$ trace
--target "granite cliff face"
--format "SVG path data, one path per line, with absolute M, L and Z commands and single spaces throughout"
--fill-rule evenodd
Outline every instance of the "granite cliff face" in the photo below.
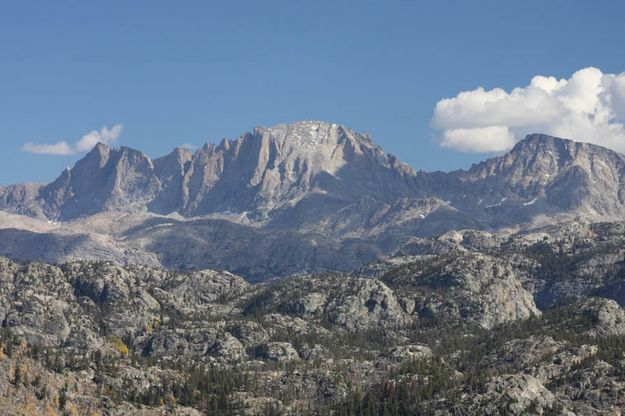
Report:
M 622 218 L 625 187 L 625 158 L 620 154 L 599 146 L 535 134 L 521 141 L 507 154 L 501 157 L 490 159 L 474 166 L 466 172 L 457 174 L 458 178 L 467 186 L 475 189 L 474 193 L 482 199 L 488 191 L 492 198 L 482 200 L 482 204 L 495 208 L 503 209 L 515 204 L 537 213 L 542 212 L 549 214 L 553 212 L 571 213 L 593 219 Z
M 356 133 L 340 125 L 318 122 L 301 122 L 290 125 L 279 125 L 272 128 L 259 127 L 235 140 L 223 140 L 220 145 L 207 144 L 193 154 L 185 149 L 177 149 L 169 155 L 153 161 L 141 152 L 127 148 L 115 149 L 99 144 L 72 168 L 64 171 L 54 183 L 40 187 L 16 187 L 3 189 L 2 207 L 8 211 L 41 215 L 49 219 L 66 221 L 102 212 L 118 210 L 132 212 L 147 210 L 161 214 L 178 213 L 186 217 L 214 214 L 231 214 L 260 223 L 268 221 L 277 211 L 295 206 L 304 199 L 320 197 L 343 202 L 370 196 L 389 203 L 413 191 L 405 179 L 415 175 L 413 170 L 382 150 L 365 133 Z
M 225 140 L 218 146 L 206 145 L 194 155 L 184 182 L 188 197 L 181 201 L 178 211 L 184 215 L 203 215 L 215 212 L 231 212 L 247 216 L 255 221 L 267 221 L 274 212 L 295 206 L 305 199 L 323 198 L 328 200 L 351 201 L 368 195 L 388 201 L 410 192 L 410 187 L 403 183 L 404 178 L 413 174 L 412 170 L 374 144 L 366 134 L 356 133 L 344 127 L 334 124 L 315 122 L 303 122 L 290 125 L 281 125 L 271 128 L 258 128 L 234 141 Z
M 261 127 L 234 140 L 223 140 L 219 145 L 207 144 L 193 153 L 181 148 L 164 157 L 152 160 L 143 153 L 128 148 L 112 149 L 100 144 L 51 184 L 0 187 L 0 232 L 10 237 L 15 244 L 0 246 L 0 253 L 16 259 L 58 261 L 98 258 L 122 262 L 129 256 L 147 265 L 186 269 L 210 267 L 232 270 L 254 279 L 325 270 L 345 271 L 394 252 L 416 236 L 432 236 L 467 228 L 493 231 L 504 228 L 528 229 L 565 221 L 613 221 L 625 218 L 625 157 L 602 147 L 537 134 L 528 136 L 505 155 L 482 162 L 463 172 L 416 172 L 374 144 L 369 136 L 332 123 L 307 121 L 267 128 Z

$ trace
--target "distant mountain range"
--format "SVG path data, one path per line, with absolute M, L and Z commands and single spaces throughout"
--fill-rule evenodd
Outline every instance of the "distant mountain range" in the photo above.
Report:
M 525 229 L 567 220 L 598 221 L 625 219 L 625 156 L 605 148 L 539 134 L 529 135 L 506 154 L 454 172 L 418 172 L 377 146 L 368 135 L 333 123 L 306 121 L 269 128 L 259 127 L 235 140 L 224 140 L 217 146 L 209 143 L 193 153 L 180 147 L 165 157 L 152 160 L 142 152 L 125 147 L 113 149 L 101 144 L 48 185 L 25 184 L 0 187 L 0 254 L 20 260 L 42 260 L 53 262 L 81 259 L 97 259 L 182 269 L 225 268 L 254 280 L 322 270 L 348 270 L 396 251 L 414 238 L 440 234 L 453 229 Z

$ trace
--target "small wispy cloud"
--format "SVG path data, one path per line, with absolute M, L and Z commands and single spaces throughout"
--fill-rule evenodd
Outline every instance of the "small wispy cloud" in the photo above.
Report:
M 36 144 L 29 142 L 23 145 L 21 150 L 25 152 L 36 154 L 52 155 L 61 156 L 67 156 L 72 155 L 75 153 L 73 148 L 65 141 L 62 141 L 57 143 L 51 144 Z
M 180 147 L 187 150 L 192 151 L 196 150 L 198 147 L 199 146 L 189 143 L 185 143 L 180 146 Z
M 113 144 L 118 139 L 122 132 L 123 128 L 123 124 L 117 124 L 109 129 L 106 127 L 102 127 L 99 131 L 95 130 L 88 133 L 79 140 L 74 147 L 77 152 L 88 152 L 99 142 L 109 145 Z
M 63 156 L 69 156 L 89 152 L 99 142 L 103 143 L 107 145 L 111 145 L 117 141 L 121 134 L 123 129 L 123 124 L 116 124 L 109 129 L 107 126 L 103 127 L 99 130 L 94 130 L 84 135 L 72 145 L 64 140 L 56 143 L 48 144 L 38 144 L 31 142 L 24 144 L 20 150 L 30 153 L 46 155 Z

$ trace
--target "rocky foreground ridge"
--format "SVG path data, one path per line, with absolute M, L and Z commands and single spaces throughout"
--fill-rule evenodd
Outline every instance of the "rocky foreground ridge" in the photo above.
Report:
M 102 260 L 179 270 L 226 269 L 254 281 L 297 273 L 346 272 L 380 258 L 391 255 L 414 237 L 430 237 L 465 228 L 493 231 L 504 229 L 528 229 L 574 220 L 587 223 L 625 220 L 625 156 L 603 147 L 537 134 L 529 136 L 504 155 L 483 161 L 467 169 L 447 173 L 415 171 L 376 145 L 368 135 L 334 123 L 306 121 L 266 128 L 262 126 L 233 140 L 223 140 L 219 145 L 207 144 L 193 153 L 181 148 L 164 157 L 153 160 L 138 150 L 127 148 L 113 149 L 101 144 L 48 185 L 29 184 L 0 187 L 0 254 L 19 261 L 68 262 L 78 260 Z
M 178 272 L 143 266 L 122 266 L 107 262 L 74 262 L 58 265 L 0 260 L 0 411 L 4 414 L 178 414 L 300 414 L 304 415 L 399 414 L 553 414 L 572 415 L 619 414 L 625 406 L 625 267 L 625 223 L 599 223 L 587 225 L 555 225 L 531 232 L 452 231 L 435 238 L 415 238 L 395 254 L 347 273 L 300 276 L 253 285 L 233 273 L 209 270 Z

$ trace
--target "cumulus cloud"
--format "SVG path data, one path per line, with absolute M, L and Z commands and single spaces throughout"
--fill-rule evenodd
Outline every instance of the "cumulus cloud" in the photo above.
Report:
M 527 134 L 537 132 L 602 145 L 625 153 L 625 72 L 618 74 L 605 74 L 597 68 L 589 67 L 576 72 L 568 79 L 558 79 L 541 75 L 535 76 L 527 86 L 516 88 L 509 92 L 499 88 L 487 90 L 481 87 L 473 90 L 461 92 L 456 97 L 443 99 L 437 103 L 432 120 L 432 126 L 442 131 L 440 142 L 442 146 L 466 152 L 496 152 L 508 150 Z
M 110 146 L 117 141 L 122 132 L 123 128 L 123 124 L 117 124 L 110 128 L 103 127 L 99 130 L 94 130 L 82 136 L 74 145 L 70 145 L 67 141 L 62 141 L 52 144 L 37 144 L 29 142 L 22 146 L 22 151 L 31 153 L 61 156 L 66 156 L 89 152 L 99 141 Z

